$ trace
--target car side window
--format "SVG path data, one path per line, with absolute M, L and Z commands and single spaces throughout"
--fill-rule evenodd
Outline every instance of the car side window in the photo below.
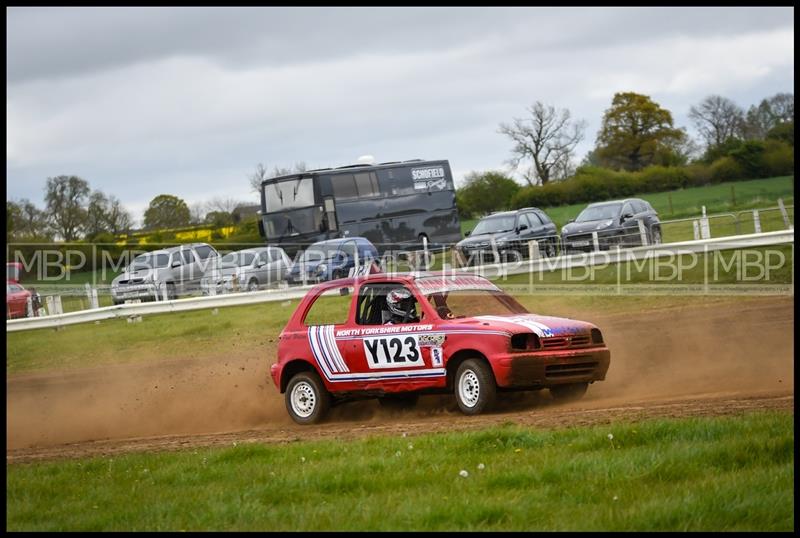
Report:
M 181 251 L 184 265 L 185 264 L 190 264 L 194 262 L 194 257 L 192 251 L 188 249 L 185 249 Z
M 200 259 L 204 260 L 213 254 L 213 250 L 210 246 L 206 245 L 200 245 L 196 247 L 196 252 Z
M 345 287 L 329 289 L 317 296 L 306 314 L 303 322 L 306 326 L 319 325 L 339 325 L 347 323 L 353 291 L 353 286 L 345 286 Z
M 551 220 L 545 213 L 541 212 L 535 212 L 535 213 L 543 224 L 548 224 L 552 221 Z
M 636 213 L 635 212 L 630 202 L 626 202 L 623 206 L 621 211 L 621 215 L 632 214 Z
M 339 250 L 351 259 L 355 258 L 355 252 L 356 246 L 354 241 L 345 241 L 341 246 Z
M 541 225 L 541 221 L 538 216 L 534 213 L 525 213 L 526 216 L 529 221 L 529 227 L 532 228 L 537 228 Z

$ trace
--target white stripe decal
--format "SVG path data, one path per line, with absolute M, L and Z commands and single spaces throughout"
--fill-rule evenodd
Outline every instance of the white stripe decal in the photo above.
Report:
M 321 347 L 319 337 L 318 339 L 319 326 L 310 326 L 308 331 L 309 339 L 314 356 L 326 377 L 330 378 L 332 373 L 332 369 L 322 348 Z
M 338 372 L 348 372 L 349 370 L 339 350 L 334 337 L 334 326 L 327 326 L 325 329 L 325 339 L 331 356 L 333 360 L 338 366 Z
M 507 318 L 499 316 L 478 316 L 477 319 L 485 319 L 491 321 L 504 322 L 519 325 L 532 331 L 540 337 L 549 337 L 553 336 L 551 329 L 547 326 L 543 324 L 521 316 L 516 316 Z

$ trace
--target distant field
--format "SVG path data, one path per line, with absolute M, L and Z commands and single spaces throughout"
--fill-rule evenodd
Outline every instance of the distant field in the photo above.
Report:
M 284 531 L 478 531 L 497 530 L 520 531 L 791 531 L 794 526 L 794 433 L 792 413 L 762 412 L 734 417 L 663 419 L 626 423 L 614 422 L 602 426 L 539 430 L 510 425 L 473 432 L 377 437 L 345 442 L 299 442 L 282 445 L 242 444 L 233 447 L 165 453 L 134 454 L 79 460 L 7 465 L 7 531 L 177 531 L 181 530 Z
M 778 198 L 783 199 L 785 205 L 793 205 L 794 176 L 779 177 L 735 182 L 656 193 L 645 193 L 634 195 L 650 202 L 662 220 L 667 220 L 700 216 L 702 206 L 706 206 L 707 214 L 729 212 L 755 208 L 776 207 Z M 548 214 L 559 229 L 578 214 L 588 203 L 563 206 L 541 208 Z M 762 215 L 763 232 L 782 225 L 780 213 Z M 477 218 L 461 221 L 462 233 L 474 228 Z M 752 233 L 752 217 L 748 216 L 748 225 L 743 226 L 743 233 Z M 716 223 L 720 228 L 716 235 L 728 235 L 722 227 L 729 223 Z M 668 237 L 669 231 L 665 230 L 665 241 L 673 240 Z M 715 225 L 712 221 L 712 237 L 715 233 Z M 688 223 L 688 231 L 691 239 L 691 223 Z M 682 230 L 676 234 L 684 235 Z

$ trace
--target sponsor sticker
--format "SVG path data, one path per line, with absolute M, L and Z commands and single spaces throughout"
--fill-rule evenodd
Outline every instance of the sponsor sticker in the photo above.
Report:
M 431 347 L 431 358 L 432 366 L 437 367 L 441 367 L 443 364 L 443 351 L 441 347 Z
M 424 347 L 427 346 L 440 346 L 444 343 L 445 339 L 445 335 L 440 333 L 435 333 L 433 334 L 423 334 L 418 336 L 419 345 Z
M 424 190 L 434 188 L 438 190 L 443 190 L 446 186 L 446 181 L 444 168 L 440 166 L 435 167 L 417 168 L 411 170 L 412 177 L 414 184 L 414 188 L 418 190 Z

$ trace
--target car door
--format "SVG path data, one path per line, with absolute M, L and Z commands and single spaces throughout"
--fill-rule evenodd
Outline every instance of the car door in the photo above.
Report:
M 191 247 L 181 248 L 180 255 L 182 265 L 178 268 L 180 283 L 180 289 L 185 293 L 191 293 L 199 288 L 199 282 L 201 274 L 200 265 L 196 255 Z
M 638 214 L 631 201 L 627 201 L 623 205 L 620 212 L 620 219 L 623 236 L 622 241 L 624 245 L 631 246 L 640 244 L 639 229 L 639 225 L 638 223 L 641 218 L 641 214 Z
M 354 304 L 355 322 L 348 340 L 348 348 L 349 366 L 355 371 L 363 372 L 368 380 L 367 387 L 371 385 L 377 389 L 389 386 L 396 387 L 402 383 L 405 390 L 411 390 L 429 384 L 429 379 L 424 372 L 431 364 L 430 349 L 424 347 L 420 337 L 420 322 L 387 324 L 386 294 L 393 289 L 404 288 L 413 294 L 417 302 L 416 306 L 418 315 L 422 317 L 424 312 L 420 297 L 415 294 L 413 289 L 398 283 L 381 282 L 375 283 L 371 282 L 360 286 L 356 303 Z M 422 325 L 423 329 L 431 325 Z
M 279 265 L 274 256 L 274 249 L 269 248 L 261 251 L 259 254 L 256 262 L 259 282 L 262 284 L 273 284 L 280 279 L 280 272 Z

